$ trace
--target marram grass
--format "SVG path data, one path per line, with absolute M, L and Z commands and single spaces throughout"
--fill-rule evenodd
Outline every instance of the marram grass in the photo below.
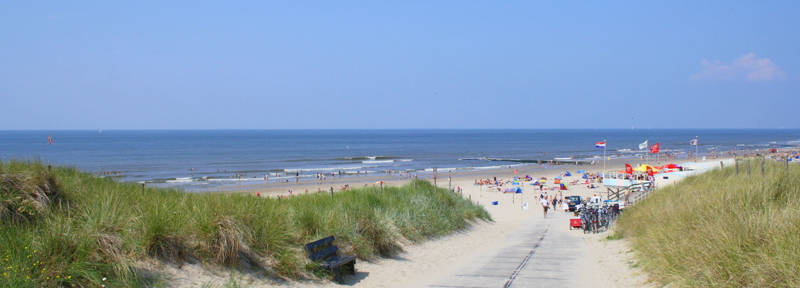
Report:
M 481 207 L 441 188 L 435 190 L 429 182 L 420 181 L 400 187 L 386 187 L 382 193 L 378 188 L 361 188 L 343 192 L 302 195 L 286 199 L 260 198 L 243 194 L 206 193 L 196 194 L 167 189 L 143 188 L 139 185 L 98 178 L 71 168 L 56 167 L 48 168 L 40 163 L 11 162 L 0 164 L 0 287 L 76 286 L 136 287 L 143 286 L 162 286 L 166 284 L 156 271 L 143 271 L 138 263 L 149 258 L 180 265 L 190 261 L 234 269 L 242 266 L 259 267 L 278 277 L 293 278 L 312 277 L 311 267 L 302 249 L 303 244 L 330 235 L 335 235 L 340 248 L 363 259 L 391 255 L 399 251 L 403 241 L 419 241 L 447 234 L 466 227 L 470 221 L 481 219 L 490 220 L 488 213 Z
M 751 159 L 759 169 L 754 169 L 749 177 L 742 168 L 737 176 L 733 167 L 714 170 L 697 176 L 689 177 L 679 183 L 658 190 L 645 200 L 625 212 L 619 220 L 619 231 L 630 240 L 642 266 L 657 283 L 677 287 L 800 287 L 800 166 L 790 165 L 788 172 L 782 163 L 767 162 L 765 176 L 761 176 L 760 159 Z

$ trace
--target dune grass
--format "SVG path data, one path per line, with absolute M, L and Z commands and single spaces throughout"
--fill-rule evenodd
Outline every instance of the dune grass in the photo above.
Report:
M 482 207 L 441 188 L 435 190 L 429 182 L 417 181 L 401 187 L 363 188 L 343 192 L 302 195 L 286 199 L 260 198 L 244 194 L 205 193 L 197 194 L 168 189 L 144 188 L 139 185 L 98 178 L 75 169 L 12 161 L 0 164 L 0 271 L 0 286 L 16 287 L 35 286 L 111 286 L 118 287 L 163 286 L 163 278 L 148 276 L 153 271 L 142 271 L 137 263 L 144 259 L 155 259 L 180 265 L 188 261 L 230 269 L 258 267 L 278 277 L 291 278 L 311 277 L 314 265 L 309 263 L 301 247 L 305 243 L 330 235 L 335 235 L 340 248 L 363 259 L 392 255 L 400 250 L 402 241 L 416 242 L 447 234 L 466 227 L 470 221 L 481 219 L 490 220 L 488 214 Z
M 625 212 L 618 222 L 618 229 L 630 240 L 643 268 L 647 271 L 653 280 L 665 285 L 685 287 L 800 287 L 800 167 L 792 164 L 787 172 L 783 164 L 767 162 L 765 176 L 761 176 L 759 159 L 751 159 L 757 167 L 749 177 L 743 170 L 738 176 L 733 168 L 717 169 L 700 175 L 689 177 L 677 184 L 660 189 L 643 201 Z

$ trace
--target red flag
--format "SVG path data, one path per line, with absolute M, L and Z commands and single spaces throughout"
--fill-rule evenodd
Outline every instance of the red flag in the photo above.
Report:
M 633 170 L 632 166 L 630 164 L 626 163 L 625 166 L 625 173 L 628 174 L 632 174 Z
M 654 172 L 650 166 L 648 166 L 646 171 L 647 173 L 647 175 L 652 176 L 654 175 Z
M 515 175 L 518 174 L 518 170 L 516 169 L 515 168 L 513 172 Z
M 660 143 L 656 143 L 650 147 L 650 151 L 652 155 L 653 154 L 659 153 Z
M 53 140 L 51 136 L 49 134 L 48 138 L 48 142 L 49 144 L 53 144 Z

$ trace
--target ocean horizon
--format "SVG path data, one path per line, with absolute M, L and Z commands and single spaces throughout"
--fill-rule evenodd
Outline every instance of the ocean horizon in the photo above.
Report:
M 697 137 L 699 155 L 730 153 L 743 149 L 788 147 L 800 145 L 800 129 L 278 129 L 262 130 L 240 129 L 208 130 L 24 130 L 0 131 L 0 160 L 40 161 L 48 164 L 72 166 L 84 171 L 128 182 L 149 183 L 162 186 L 179 186 L 189 188 L 211 188 L 248 180 L 263 180 L 266 175 L 271 181 L 279 181 L 284 177 L 315 177 L 317 173 L 352 175 L 393 171 L 423 173 L 437 167 L 439 171 L 490 169 L 531 164 L 539 160 L 565 159 L 595 161 L 602 158 L 603 150 L 593 146 L 598 141 L 607 141 L 606 155 L 613 158 L 635 157 L 649 150 L 638 150 L 639 144 L 646 140 L 651 144 L 660 143 L 661 151 L 677 158 L 687 158 L 695 149 L 688 141 Z

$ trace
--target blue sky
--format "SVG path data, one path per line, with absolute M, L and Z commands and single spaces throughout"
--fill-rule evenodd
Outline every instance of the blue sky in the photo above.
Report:
M 0 4 L 0 129 L 201 129 L 360 128 L 648 128 L 799 128 L 800 38 L 798 34 L 800 6 L 791 1 L 624 1 L 586 3 L 578 1 L 397 1 L 393 4 L 370 1 L 283 2 L 263 1 L 220 3 L 216 1 L 132 1 L 124 4 L 117 1 L 5 1 Z

